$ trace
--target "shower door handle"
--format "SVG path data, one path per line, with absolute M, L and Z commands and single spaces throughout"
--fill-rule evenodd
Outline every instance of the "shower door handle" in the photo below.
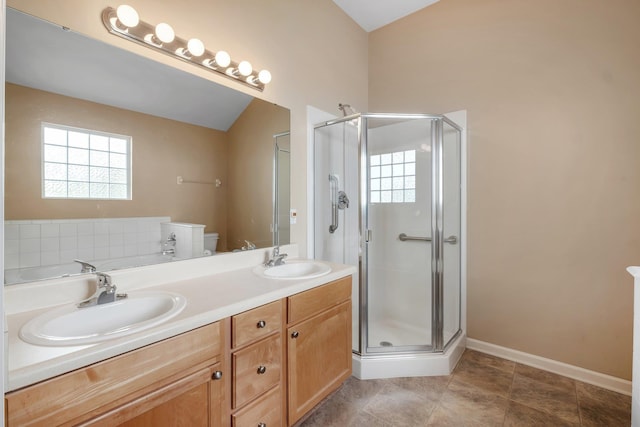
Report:
M 458 243 L 458 239 L 456 236 L 452 235 L 444 239 L 444 241 L 445 243 L 456 244 Z
M 405 233 L 401 233 L 398 237 L 400 241 L 425 241 L 430 242 L 432 241 L 431 237 L 425 237 L 409 236 Z M 458 242 L 458 238 L 456 236 L 452 235 L 444 239 L 444 243 L 455 244 L 459 243 Z
M 398 237 L 400 241 L 424 241 L 431 242 L 432 239 L 429 237 L 425 237 L 409 236 L 405 233 L 401 233 Z

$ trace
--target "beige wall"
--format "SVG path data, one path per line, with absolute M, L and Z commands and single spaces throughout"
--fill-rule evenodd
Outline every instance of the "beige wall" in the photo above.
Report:
M 162 2 L 139 0 L 130 2 L 148 22 L 170 21 L 179 35 L 200 37 L 213 49 L 226 48 L 234 58 L 248 58 L 257 66 L 271 69 L 274 79 L 262 94 L 107 34 L 98 18 L 106 3 L 96 0 L 66 0 L 62 2 L 10 0 L 7 5 L 40 16 L 88 35 L 290 108 L 292 139 L 292 207 L 298 208 L 298 224 L 292 227 L 292 239 L 306 248 L 306 105 L 336 112 L 337 102 L 347 102 L 362 110 L 368 105 L 370 111 L 439 112 L 467 109 L 469 113 L 470 160 L 469 169 L 469 270 L 468 328 L 471 337 L 630 379 L 631 359 L 631 282 L 623 267 L 639 262 L 640 242 L 639 169 L 636 164 L 640 154 L 638 113 L 640 62 L 634 41 L 639 39 L 637 20 L 640 4 L 632 0 L 541 0 L 536 2 L 485 0 L 445 0 L 367 36 L 329 0 L 244 0 Z
M 174 221 L 206 224 L 206 230 L 220 232 L 223 243 L 227 218 L 226 204 L 227 192 L 225 187 L 216 188 L 206 185 L 177 185 L 176 178 L 179 174 L 186 180 L 196 180 L 212 182 L 217 178 L 227 180 L 228 137 L 224 132 L 112 107 L 11 84 L 6 84 L 5 187 L 5 219 L 86 218 L 152 216 L 170 216 Z M 133 185 L 133 199 L 126 201 L 41 199 L 41 121 L 82 128 L 128 135 L 132 137 Z
M 262 93 L 109 34 L 100 20 L 101 11 L 108 6 L 118 6 L 101 0 L 67 0 L 52 2 L 37 0 L 8 0 L 7 6 L 38 16 L 92 37 L 228 86 L 289 108 L 291 113 L 292 173 L 292 207 L 298 208 L 298 222 L 292 228 L 292 241 L 299 243 L 302 255 L 306 254 L 307 204 L 306 164 L 307 160 L 306 134 L 307 106 L 311 105 L 324 110 L 339 113 L 337 106 L 339 102 L 347 102 L 355 106 L 367 106 L 367 34 L 330 0 L 222 0 L 213 2 L 205 0 L 186 0 L 178 2 L 158 2 L 154 0 L 133 0 L 129 2 L 140 13 L 141 19 L 152 23 L 169 22 L 180 37 L 199 37 L 210 50 L 226 49 L 235 60 L 247 59 L 258 68 L 267 68 L 272 72 L 273 80 Z
M 369 106 L 371 111 L 444 112 L 467 109 L 469 122 L 468 269 L 468 336 L 630 380 L 631 376 L 632 336 L 632 282 L 624 267 L 640 262 L 640 141 L 640 84 L 640 55 L 637 42 L 640 38 L 640 4 L 635 0 L 542 0 L 538 1 L 442 0 L 437 4 L 370 34 Z
M 271 208 L 273 201 L 273 170 L 274 142 L 273 135 L 287 131 L 289 127 L 289 111 L 276 105 L 254 100 L 249 105 L 227 133 L 229 141 L 228 203 L 227 207 L 228 223 L 228 237 L 227 242 L 229 249 L 236 249 L 243 246 L 246 239 L 260 247 L 272 246 L 271 225 L 273 221 L 273 212 Z

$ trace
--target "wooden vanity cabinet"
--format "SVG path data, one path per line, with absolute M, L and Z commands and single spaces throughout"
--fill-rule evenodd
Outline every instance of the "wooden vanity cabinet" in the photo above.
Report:
M 349 276 L 259 307 L 150 345 L 6 394 L 5 399 L 5 423 L 7 427 L 21 426 L 85 426 L 162 427 L 166 426 L 205 427 L 290 427 L 351 375 L 351 280 Z
M 22 426 L 134 426 L 223 426 L 225 374 L 220 372 L 223 365 L 223 322 L 217 322 L 194 330 L 21 389 L 5 394 L 7 427 Z
M 287 336 L 288 396 L 288 424 L 292 425 L 338 387 L 350 376 L 352 371 L 351 310 L 351 276 L 292 296 L 287 299 L 288 309 Z
M 285 403 L 282 393 L 285 359 L 284 355 L 283 332 L 286 306 L 282 300 L 276 301 L 236 315 L 231 318 L 232 336 L 230 356 L 232 376 L 231 385 L 231 426 L 236 427 L 280 427 L 286 425 L 284 413 Z

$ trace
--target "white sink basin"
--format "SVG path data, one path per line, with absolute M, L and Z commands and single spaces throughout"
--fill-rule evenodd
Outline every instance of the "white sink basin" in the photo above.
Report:
M 168 292 L 147 292 L 141 291 L 130 294 L 127 298 L 110 303 L 83 308 L 78 308 L 76 304 L 70 304 L 46 312 L 28 321 L 20 330 L 20 336 L 23 340 L 33 344 L 48 346 L 62 346 L 91 344 L 134 333 L 160 324 L 170 319 L 180 313 L 186 305 L 186 299 L 180 295 Z
M 275 279 L 306 279 L 318 277 L 325 275 L 331 272 L 331 267 L 325 264 L 310 260 L 291 260 L 282 265 L 271 267 L 258 266 L 255 270 L 255 272 L 263 277 Z

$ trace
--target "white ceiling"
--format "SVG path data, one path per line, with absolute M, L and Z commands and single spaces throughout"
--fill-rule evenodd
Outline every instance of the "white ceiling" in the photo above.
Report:
M 6 81 L 12 83 L 134 111 L 224 131 L 228 130 L 253 98 L 249 95 L 90 38 L 68 31 L 64 31 L 61 27 L 11 9 L 7 7 L 6 40 Z
M 368 32 L 372 31 L 435 3 L 440 0 L 332 0 L 364 29 Z

